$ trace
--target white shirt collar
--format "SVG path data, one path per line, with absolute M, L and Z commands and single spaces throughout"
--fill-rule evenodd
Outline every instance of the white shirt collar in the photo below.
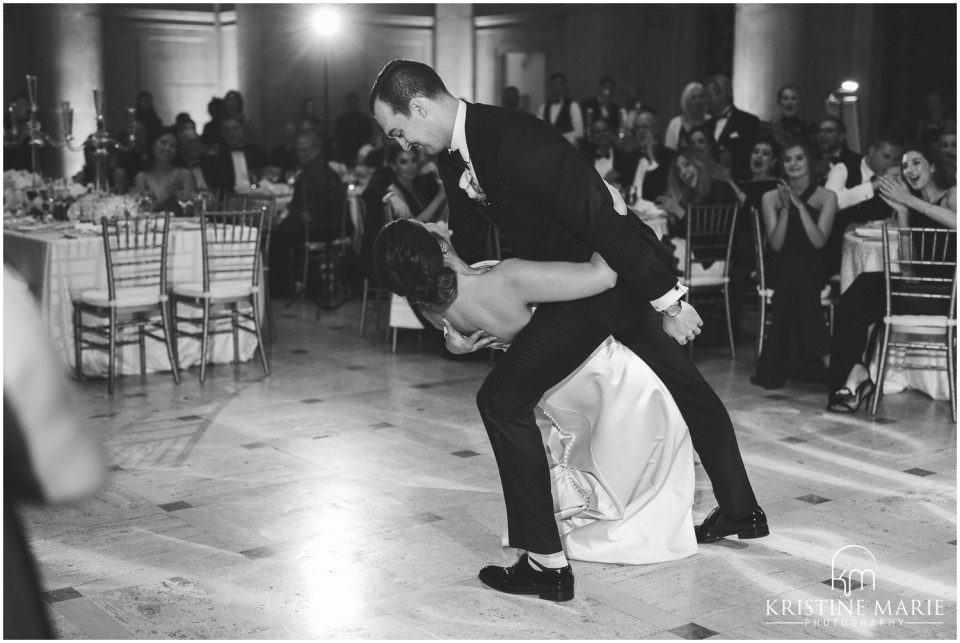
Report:
M 462 100 L 458 100 L 458 107 L 452 134 L 450 152 L 459 151 L 464 161 L 470 163 L 471 159 L 467 147 L 465 131 L 466 103 Z

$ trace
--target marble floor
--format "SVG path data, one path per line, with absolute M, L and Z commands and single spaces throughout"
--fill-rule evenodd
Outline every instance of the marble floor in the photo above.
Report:
M 101 440 L 112 471 L 108 485 L 97 497 L 79 505 L 31 510 L 25 516 L 58 637 L 79 639 L 956 639 L 957 437 L 947 404 L 910 391 L 885 398 L 878 418 L 827 414 L 821 387 L 802 383 L 769 393 L 748 384 L 754 361 L 749 340 L 742 342 L 735 362 L 725 349 L 698 348 L 696 360 L 731 412 L 749 474 L 772 527 L 769 538 L 704 545 L 694 557 L 662 564 L 627 566 L 575 562 L 576 598 L 566 604 L 502 595 L 482 586 L 475 573 L 484 564 L 513 562 L 515 551 L 500 546 L 505 520 L 496 466 L 473 401 L 489 363 L 440 359 L 438 347 L 406 331 L 394 355 L 379 333 L 357 337 L 358 303 L 314 319 L 313 309 L 285 309 L 278 303 L 279 329 L 272 351 L 273 376 L 263 379 L 258 362 L 212 367 L 203 386 L 192 369 L 178 387 L 167 374 L 122 378 L 112 398 L 102 380 L 82 381 L 83 410 Z M 839 549 L 853 544 L 870 553 L 876 582 L 851 583 L 850 596 L 830 585 L 832 559 Z M 694 519 L 699 520 L 715 505 L 707 478 L 698 466 Z

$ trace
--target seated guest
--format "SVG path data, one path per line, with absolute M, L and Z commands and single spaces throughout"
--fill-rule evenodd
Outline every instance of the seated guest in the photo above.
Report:
M 558 72 L 551 75 L 549 81 L 549 97 L 548 102 L 540 106 L 538 112 L 539 118 L 553 125 L 572 145 L 577 146 L 584 135 L 584 122 L 579 104 L 567 96 L 566 77 L 563 73 Z
M 874 351 L 868 346 L 869 328 L 883 319 L 886 305 L 883 272 L 866 272 L 860 274 L 841 296 L 835 309 L 834 330 L 831 345 L 828 385 L 829 389 L 827 410 L 838 413 L 854 413 L 875 389 L 862 358 Z M 877 183 L 880 194 L 896 211 L 898 223 L 902 226 L 957 229 L 957 206 L 956 187 L 949 185 L 943 170 L 943 161 L 936 149 L 926 144 L 913 143 L 906 146 L 901 163 L 903 177 L 882 176 Z M 941 300 L 931 299 L 930 307 L 902 312 L 913 314 L 945 314 Z M 955 247 L 948 256 L 957 256 Z
M 355 166 L 358 151 L 371 137 L 374 127 L 372 119 L 366 114 L 360 111 L 358 94 L 350 91 L 346 96 L 346 112 L 337 118 L 335 128 L 335 136 L 341 160 L 351 167 Z
M 898 173 L 902 151 L 902 142 L 893 134 L 885 133 L 877 136 L 871 144 L 867 153 L 851 171 L 845 163 L 837 163 L 830 169 L 825 186 L 837 195 L 838 207 L 838 217 L 824 253 L 828 274 L 838 274 L 840 270 L 843 234 L 850 225 L 893 218 L 894 211 L 880 196 L 877 190 L 878 180 L 891 169 Z
M 135 176 L 134 187 L 136 193 L 151 197 L 153 203 L 152 212 L 173 212 L 178 215 L 183 215 L 183 210 L 179 203 L 191 200 L 195 197 L 196 186 L 191 172 L 187 168 L 178 167 L 173 164 L 178 152 L 178 140 L 172 128 L 162 130 L 150 146 L 146 168 Z
M 761 210 L 761 197 L 767 192 L 776 188 L 779 182 L 779 159 L 781 152 L 781 147 L 775 138 L 767 134 L 761 134 L 751 150 L 750 163 L 750 171 L 751 175 L 749 180 L 738 182 L 738 186 L 744 196 L 744 202 L 748 207 L 755 208 L 758 214 Z
M 613 96 L 616 89 L 616 83 L 610 77 L 603 77 L 599 82 L 597 95 L 582 102 L 580 106 L 585 120 L 585 126 L 589 129 L 595 120 L 602 119 L 606 121 L 611 130 L 615 133 L 619 132 L 621 123 L 621 114 L 619 105 L 613 101 Z
M 954 132 L 945 132 L 938 138 L 938 149 L 943 159 L 945 174 L 950 185 L 956 185 L 957 161 L 957 134 Z
M 750 152 L 759 132 L 759 118 L 734 106 L 731 80 L 723 74 L 714 74 L 708 78 L 705 84 L 707 103 L 711 116 L 708 123 L 713 129 L 713 137 L 723 164 L 730 169 L 732 177 L 737 180 L 744 180 L 750 177 L 749 164 Z
M 213 161 L 211 174 L 207 177 L 210 187 L 230 192 L 249 190 L 250 186 L 258 181 L 260 173 L 267 164 L 266 152 L 262 147 L 247 142 L 244 128 L 240 120 L 234 116 L 226 116 L 221 123 L 221 136 L 224 145 L 220 153 Z
M 862 156 L 850 150 L 846 145 L 846 127 L 842 120 L 834 116 L 827 115 L 821 118 L 818 124 L 816 132 L 816 140 L 820 155 L 822 168 L 818 170 L 824 184 L 828 177 L 830 169 L 840 163 L 846 166 L 847 174 L 847 180 L 844 187 L 852 187 L 858 183 L 859 169 Z
M 681 95 L 680 104 L 680 114 L 674 117 L 668 124 L 664 138 L 664 145 L 674 151 L 690 144 L 690 133 L 693 127 L 705 122 L 707 116 L 703 85 L 698 82 L 692 82 L 687 84 Z
M 343 210 L 345 203 L 346 189 L 338 175 L 331 169 L 322 153 L 321 144 L 316 132 L 301 132 L 296 139 L 296 151 L 302 169 L 297 176 L 294 186 L 294 193 L 288 207 L 288 214 L 275 229 L 271 242 L 271 290 L 278 296 L 288 296 L 291 283 L 290 261 L 292 249 L 303 245 L 308 237 L 311 242 L 331 241 L 341 236 L 343 224 Z
M 223 118 L 234 117 L 241 123 L 244 132 L 245 140 L 252 142 L 257 140 L 258 136 L 252 122 L 246 118 L 244 110 L 244 100 L 241 93 L 236 90 L 231 90 L 226 93 L 223 99 Z
M 807 140 L 813 132 L 813 125 L 808 121 L 802 118 L 799 113 L 800 101 L 800 87 L 794 84 L 785 84 L 778 90 L 778 105 L 781 113 L 771 124 L 776 138 L 781 145 L 797 140 Z
M 125 194 L 131 189 L 133 181 L 137 174 L 144 170 L 148 163 L 149 150 L 146 127 L 140 121 L 134 121 L 133 144 L 130 148 L 121 151 L 117 157 L 113 183 L 118 194 Z M 122 134 L 121 141 L 126 137 Z
M 708 122 L 704 122 L 692 127 L 688 135 L 689 141 L 689 146 L 699 150 L 710 157 L 715 163 L 720 164 L 721 160 L 719 150 L 713 136 L 713 127 Z M 729 172 L 729 167 L 725 167 Z
M 580 147 L 584 156 L 593 163 L 594 167 L 602 178 L 612 184 L 621 184 L 629 170 L 635 169 L 636 160 L 631 161 L 631 155 L 618 149 L 614 145 L 614 133 L 605 119 L 598 118 L 589 126 L 590 138 L 582 143 Z
M 823 378 L 823 360 L 829 352 L 829 334 L 821 308 L 821 293 L 827 280 L 821 253 L 829 236 L 837 210 L 837 201 L 834 193 L 819 186 L 812 172 L 817 167 L 809 146 L 804 142 L 794 142 L 783 149 L 781 163 L 786 181 L 764 195 L 761 202 L 767 254 L 768 287 L 775 289 L 772 301 L 772 323 L 757 365 L 757 373 L 750 381 L 766 389 L 778 388 L 794 377 L 808 375 Z
M 285 175 L 292 175 L 299 164 L 295 149 L 295 145 L 297 134 L 297 127 L 294 122 L 290 121 L 284 124 L 283 131 L 283 143 L 274 147 L 271 153 L 270 160 L 270 165 L 281 169 Z
M 668 173 L 666 193 L 657 199 L 657 203 L 667 212 L 669 235 L 675 237 L 686 237 L 686 225 L 685 218 L 688 205 L 718 205 L 738 202 L 737 194 L 733 187 L 728 173 L 716 163 L 709 155 L 693 146 L 681 149 L 676 155 Z
M 98 178 L 98 164 L 101 175 L 100 179 L 112 193 L 115 189 L 115 185 L 117 162 L 119 155 L 115 148 L 109 149 L 106 159 L 96 156 L 96 146 L 91 140 L 84 143 L 83 151 L 85 163 L 79 172 L 73 176 L 73 181 L 85 185 L 96 185 Z
M 188 129 L 182 132 L 179 138 L 180 144 L 180 150 L 177 164 L 190 172 L 197 190 L 207 190 L 211 188 L 209 178 L 213 171 L 211 165 L 212 159 L 204 155 L 202 143 L 199 135 L 193 130 Z
M 438 176 L 433 174 L 420 174 L 417 156 L 412 150 L 404 151 L 398 144 L 390 143 L 386 149 L 386 165 L 377 169 L 371 177 L 363 193 L 365 208 L 365 226 L 360 255 L 361 264 L 367 277 L 374 278 L 372 259 L 373 243 L 379 230 L 387 223 L 386 204 L 390 204 L 393 216 L 397 218 L 413 218 L 425 222 L 435 222 L 442 219 L 446 197 Z
M 630 139 L 635 142 L 636 148 L 631 152 L 622 153 L 628 161 L 623 165 L 624 172 L 619 178 L 622 187 L 627 188 L 634 185 L 638 199 L 652 203 L 666 193 L 668 176 L 674 152 L 658 141 L 659 136 L 657 118 L 651 108 L 642 108 L 635 118 Z

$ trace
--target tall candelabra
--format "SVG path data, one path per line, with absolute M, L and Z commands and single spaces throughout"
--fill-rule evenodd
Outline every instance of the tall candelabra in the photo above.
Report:
M 128 135 L 122 141 L 111 136 L 106 129 L 102 108 L 103 104 L 102 90 L 93 88 L 94 103 L 96 114 L 96 130 L 85 138 L 79 147 L 73 146 L 73 110 L 67 100 L 60 104 L 61 138 L 42 130 L 38 116 L 37 89 L 37 75 L 26 75 L 30 105 L 30 117 L 25 131 L 18 131 L 16 104 L 12 103 L 8 107 L 10 118 L 10 130 L 4 138 L 5 148 L 29 142 L 31 154 L 31 169 L 35 174 L 39 174 L 39 154 L 42 147 L 64 147 L 74 152 L 83 152 L 87 145 L 91 145 L 94 151 L 95 175 L 95 189 L 99 192 L 109 191 L 107 172 L 108 158 L 111 151 L 127 151 L 133 146 L 134 136 L 134 108 L 127 108 Z

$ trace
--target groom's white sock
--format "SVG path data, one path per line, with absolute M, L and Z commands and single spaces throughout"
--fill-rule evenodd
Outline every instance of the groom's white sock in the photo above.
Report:
M 527 551 L 529 562 L 534 569 L 538 571 L 545 569 L 558 569 L 568 565 L 567 559 L 563 551 L 552 554 L 539 554 Z

